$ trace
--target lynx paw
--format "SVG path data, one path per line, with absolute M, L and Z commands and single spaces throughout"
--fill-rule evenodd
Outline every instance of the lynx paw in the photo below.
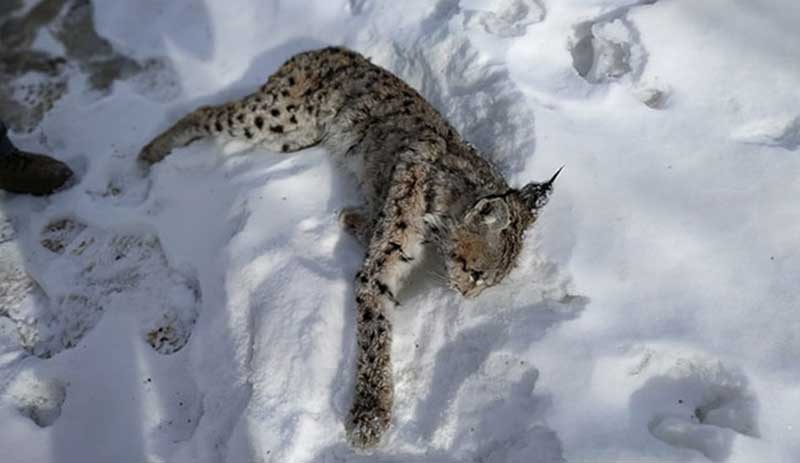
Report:
M 358 240 L 362 244 L 366 246 L 369 242 L 372 231 L 372 227 L 364 209 L 352 207 L 354 208 L 344 208 L 339 215 L 339 222 L 343 229 L 344 229 Z
M 160 161 L 168 155 L 170 151 L 169 145 L 163 142 L 162 137 L 158 137 L 146 145 L 141 151 L 138 156 L 138 160 L 149 165 L 154 164 Z
M 384 432 L 388 429 L 391 419 L 391 411 L 381 408 L 366 408 L 358 403 L 355 403 L 351 409 L 348 427 L 348 439 L 352 447 L 359 449 L 366 449 L 374 447 L 379 443 Z

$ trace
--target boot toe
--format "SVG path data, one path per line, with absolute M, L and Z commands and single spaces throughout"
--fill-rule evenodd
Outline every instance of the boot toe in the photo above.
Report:
M 3 161 L 3 167 L 0 171 L 0 188 L 13 192 L 37 195 L 46 195 L 61 187 L 73 176 L 73 172 L 65 163 L 44 155 L 24 152 L 19 151 Z

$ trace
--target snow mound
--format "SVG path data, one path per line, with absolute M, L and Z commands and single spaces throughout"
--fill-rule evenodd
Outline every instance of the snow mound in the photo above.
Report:
M 375 32 L 367 28 L 356 40 L 357 48 L 378 64 L 392 70 L 413 86 L 445 116 L 464 137 L 475 145 L 504 172 L 519 172 L 535 148 L 535 126 L 533 113 L 528 106 L 516 104 L 524 96 L 512 79 L 507 67 L 495 61 L 470 34 L 476 21 L 486 27 L 486 32 L 503 38 L 524 33 L 525 28 L 543 19 L 543 9 L 534 2 L 516 0 L 489 5 L 479 2 L 438 2 L 430 15 L 422 19 L 421 30 L 410 39 L 397 40 L 375 40 Z

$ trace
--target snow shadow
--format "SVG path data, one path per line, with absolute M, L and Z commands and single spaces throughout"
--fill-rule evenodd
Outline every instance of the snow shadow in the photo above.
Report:
M 261 426 L 282 426 L 285 433 L 292 427 L 290 415 L 287 423 L 279 423 L 286 400 L 275 402 L 265 399 L 267 389 L 295 380 L 291 372 L 299 368 L 303 360 L 285 356 L 280 349 L 272 349 L 283 341 L 300 342 L 299 350 L 310 347 L 301 341 L 304 332 L 314 326 L 327 323 L 318 306 L 313 311 L 303 312 L 302 307 L 310 308 L 316 301 L 304 299 L 305 294 L 289 294 L 286 287 L 302 287 L 317 278 L 324 281 L 335 281 L 348 273 L 347 262 L 354 263 L 350 273 L 354 274 L 358 254 L 355 244 L 344 239 L 339 241 L 330 253 L 309 255 L 308 250 L 314 247 L 313 241 L 335 220 L 335 214 L 298 216 L 303 198 L 288 193 L 283 187 L 310 170 L 324 171 L 333 167 L 326 154 L 318 150 L 306 150 L 293 154 L 273 153 L 256 147 L 225 159 L 219 148 L 206 149 L 202 146 L 176 155 L 178 169 L 168 175 L 182 175 L 183 164 L 192 154 L 219 160 L 196 170 L 190 161 L 185 174 L 189 175 L 210 169 L 226 185 L 231 185 L 231 196 L 219 211 L 230 215 L 220 260 L 225 263 L 213 284 L 201 278 L 202 292 L 218 294 L 216 307 L 206 304 L 207 319 L 198 321 L 199 336 L 227 341 L 214 344 L 215 353 L 201 347 L 208 357 L 203 366 L 214 371 L 231 370 L 232 383 L 243 377 L 251 377 L 246 384 L 216 384 L 216 377 L 207 379 L 197 387 L 204 393 L 203 410 L 214 410 L 214 419 L 201 420 L 192 440 L 192 446 L 203 448 L 225 460 L 231 452 L 249 451 L 263 459 L 263 454 L 255 450 L 271 440 L 257 430 Z M 167 110 L 163 127 L 200 106 L 221 104 L 241 98 L 257 90 L 282 63 L 298 52 L 328 45 L 310 38 L 296 38 L 266 50 L 255 57 L 239 79 L 216 92 L 202 97 L 178 102 Z M 347 179 L 339 175 L 331 175 L 331 186 L 315 190 L 310 196 L 326 198 L 328 209 L 340 207 L 345 200 Z M 286 210 L 286 217 L 294 217 L 295 225 L 273 227 L 275 211 Z M 228 293 L 228 286 L 239 286 L 240 280 L 252 280 L 255 284 L 247 289 L 239 287 L 235 293 Z M 251 204 L 274 204 L 270 210 L 256 210 Z M 202 204 L 198 201 L 195 216 L 206 217 Z M 268 237 L 264 239 L 251 234 L 263 228 Z M 251 416 L 270 416 L 257 420 L 251 428 Z M 337 307 L 350 308 L 344 301 L 337 301 Z M 282 372 L 269 379 L 262 377 L 276 371 Z M 285 307 L 297 309 L 285 314 Z M 298 328 L 296 336 L 286 334 Z M 250 439 L 255 433 L 260 439 Z
M 439 0 L 422 22 L 415 39 L 409 43 L 383 39 L 377 41 L 369 34 L 355 44 L 359 51 L 372 58 L 374 62 L 391 70 L 419 91 L 461 134 L 468 141 L 475 144 L 485 158 L 499 167 L 506 175 L 513 176 L 524 168 L 536 147 L 534 109 L 520 102 L 526 99 L 512 79 L 508 68 L 491 62 L 465 29 L 457 23 L 470 23 L 470 18 L 483 14 L 496 20 L 500 17 L 492 12 L 480 12 L 471 10 L 457 1 Z M 509 14 L 507 27 L 529 27 L 519 22 L 530 15 L 533 23 L 539 8 L 535 2 L 523 0 L 498 2 L 488 7 Z
M 220 277 L 226 288 L 208 288 L 200 277 L 204 293 L 225 293 L 228 286 L 248 285 L 218 299 L 225 309 L 208 307 L 204 312 L 224 312 L 199 321 L 197 329 L 205 328 L 205 336 L 220 338 L 220 333 L 234 326 L 248 338 L 232 342 L 231 351 L 246 349 L 246 357 L 237 359 L 235 352 L 219 356 L 219 361 L 236 363 L 249 374 L 240 372 L 239 376 L 252 376 L 246 387 L 213 391 L 217 386 L 209 384 L 199 386 L 205 392 L 204 408 L 215 408 L 214 420 L 203 420 L 197 429 L 221 457 L 241 451 L 263 458 L 275 428 L 285 435 L 295 435 L 298 415 L 303 420 L 309 413 L 294 410 L 295 405 L 305 403 L 304 394 L 326 395 L 342 383 L 351 383 L 351 369 L 346 367 L 337 369 L 333 383 L 323 382 L 312 368 L 305 374 L 296 373 L 312 366 L 303 354 L 342 335 L 339 328 L 334 331 L 319 328 L 345 318 L 346 329 L 354 331 L 352 277 L 360 264 L 362 251 L 356 242 L 339 230 L 335 214 L 342 206 L 358 204 L 361 200 L 355 193 L 355 182 L 341 174 L 324 151 L 313 149 L 287 155 L 254 148 L 227 159 L 216 149 L 208 150 L 201 146 L 175 155 L 158 174 L 169 175 L 157 183 L 169 183 L 172 175 L 182 175 L 176 168 L 189 175 L 208 170 L 219 172 L 234 191 L 225 209 L 236 216 L 230 222 L 222 256 L 223 268 L 236 270 Z M 237 81 L 213 94 L 181 102 L 168 109 L 164 126 L 200 106 L 219 104 L 240 98 L 255 91 L 286 59 L 299 52 L 328 45 L 312 39 L 298 38 L 267 50 L 255 57 L 248 68 Z M 347 284 L 344 293 L 331 300 L 287 289 L 315 286 L 315 281 L 326 282 L 323 286 Z M 292 180 L 308 175 L 326 179 L 310 192 L 296 192 Z M 330 406 L 335 410 L 343 410 L 345 397 L 334 393 Z M 340 344 L 343 351 L 352 352 L 352 336 L 345 334 Z M 200 170 L 187 157 L 195 155 L 203 156 Z M 287 388 L 277 401 L 271 391 L 277 387 Z M 333 229 L 334 245 L 321 247 L 319 241 L 330 239 Z M 335 427 L 343 431 L 343 417 L 335 417 Z M 255 208 L 254 204 L 273 204 L 269 209 Z M 282 215 L 283 225 L 275 225 L 276 215 Z M 323 333 L 310 338 L 308 333 L 317 331 Z M 275 450 L 271 458 L 280 458 Z M 293 347 L 280 347 L 289 342 Z
M 561 323 L 578 318 L 589 300 L 582 297 L 571 297 L 558 301 L 549 300 L 514 308 L 495 319 L 489 319 L 459 333 L 438 350 L 432 363 L 432 378 L 425 393 L 419 398 L 413 414 L 413 422 L 404 423 L 399 432 L 417 434 L 417 438 L 427 441 L 435 441 L 453 430 L 456 423 L 460 433 L 452 437 L 449 446 L 454 450 L 468 453 L 477 461 L 533 461 L 552 462 L 561 460 L 561 445 L 557 435 L 542 424 L 542 419 L 552 402 L 549 394 L 535 392 L 540 371 L 533 365 L 529 364 L 522 352 L 543 338 L 547 332 Z
M 455 457 L 444 451 L 430 451 L 423 454 L 418 454 L 411 452 L 398 452 L 388 455 L 379 453 L 369 454 L 355 454 L 350 446 L 345 443 L 340 443 L 324 448 L 311 459 L 308 463 L 326 463 L 330 461 L 334 461 L 346 463 L 369 463 L 373 462 L 378 463 L 465 463 L 472 460 L 465 458 Z
M 435 296 L 412 296 L 396 314 L 395 358 L 396 390 L 395 419 L 384 443 L 367 456 L 356 453 L 343 442 L 318 450 L 312 460 L 397 462 L 401 461 L 486 462 L 526 461 L 548 463 L 563 461 L 563 450 L 559 436 L 543 422 L 552 404 L 551 394 L 538 392 L 539 370 L 527 361 L 524 351 L 561 323 L 577 318 L 588 303 L 587 297 L 571 296 L 558 301 L 547 300 L 502 311 L 495 317 L 482 317 L 468 307 L 453 307 L 452 298 L 444 298 L 440 306 L 432 308 L 425 301 L 442 300 L 440 287 Z M 345 335 L 339 378 L 345 377 L 335 405 L 342 419 L 346 419 L 352 384 L 352 340 Z M 478 320 L 472 327 L 459 329 L 463 321 L 457 311 L 467 311 L 462 317 Z M 423 446 L 417 454 L 403 449 L 408 442 Z M 414 319 L 410 325 L 423 328 L 410 332 L 408 316 Z M 407 311 L 422 312 L 411 316 Z M 347 325 L 355 322 L 348 316 Z
M 84 358 L 63 360 L 81 373 L 70 375 L 62 418 L 52 426 L 49 461 L 69 463 L 80 457 L 83 461 L 116 461 L 127 462 L 142 461 L 147 458 L 143 425 L 145 418 L 141 403 L 147 379 L 142 377 L 142 367 L 138 362 L 141 357 L 139 339 L 117 323 L 125 323 L 124 319 L 102 321 L 98 329 L 111 330 L 111 324 L 117 325 L 113 336 L 101 335 L 102 341 L 89 347 L 90 354 Z

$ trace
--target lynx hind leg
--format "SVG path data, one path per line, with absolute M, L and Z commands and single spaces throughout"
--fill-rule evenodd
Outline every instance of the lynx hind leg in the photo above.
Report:
M 319 143 L 323 135 L 318 118 L 322 103 L 318 92 L 323 84 L 308 72 L 314 67 L 307 65 L 308 56 L 298 55 L 282 66 L 258 91 L 241 100 L 217 106 L 204 106 L 188 114 L 144 147 L 138 159 L 152 164 L 161 160 L 177 147 L 184 146 L 200 138 L 211 137 L 240 140 L 253 145 L 258 144 L 276 152 L 293 152 Z
M 168 129 L 153 139 L 153 140 L 143 147 L 138 157 L 139 160 L 151 164 L 161 161 L 165 157 L 175 148 L 187 145 L 196 140 L 210 135 L 210 131 L 206 130 L 209 107 L 202 107 L 186 115 Z

